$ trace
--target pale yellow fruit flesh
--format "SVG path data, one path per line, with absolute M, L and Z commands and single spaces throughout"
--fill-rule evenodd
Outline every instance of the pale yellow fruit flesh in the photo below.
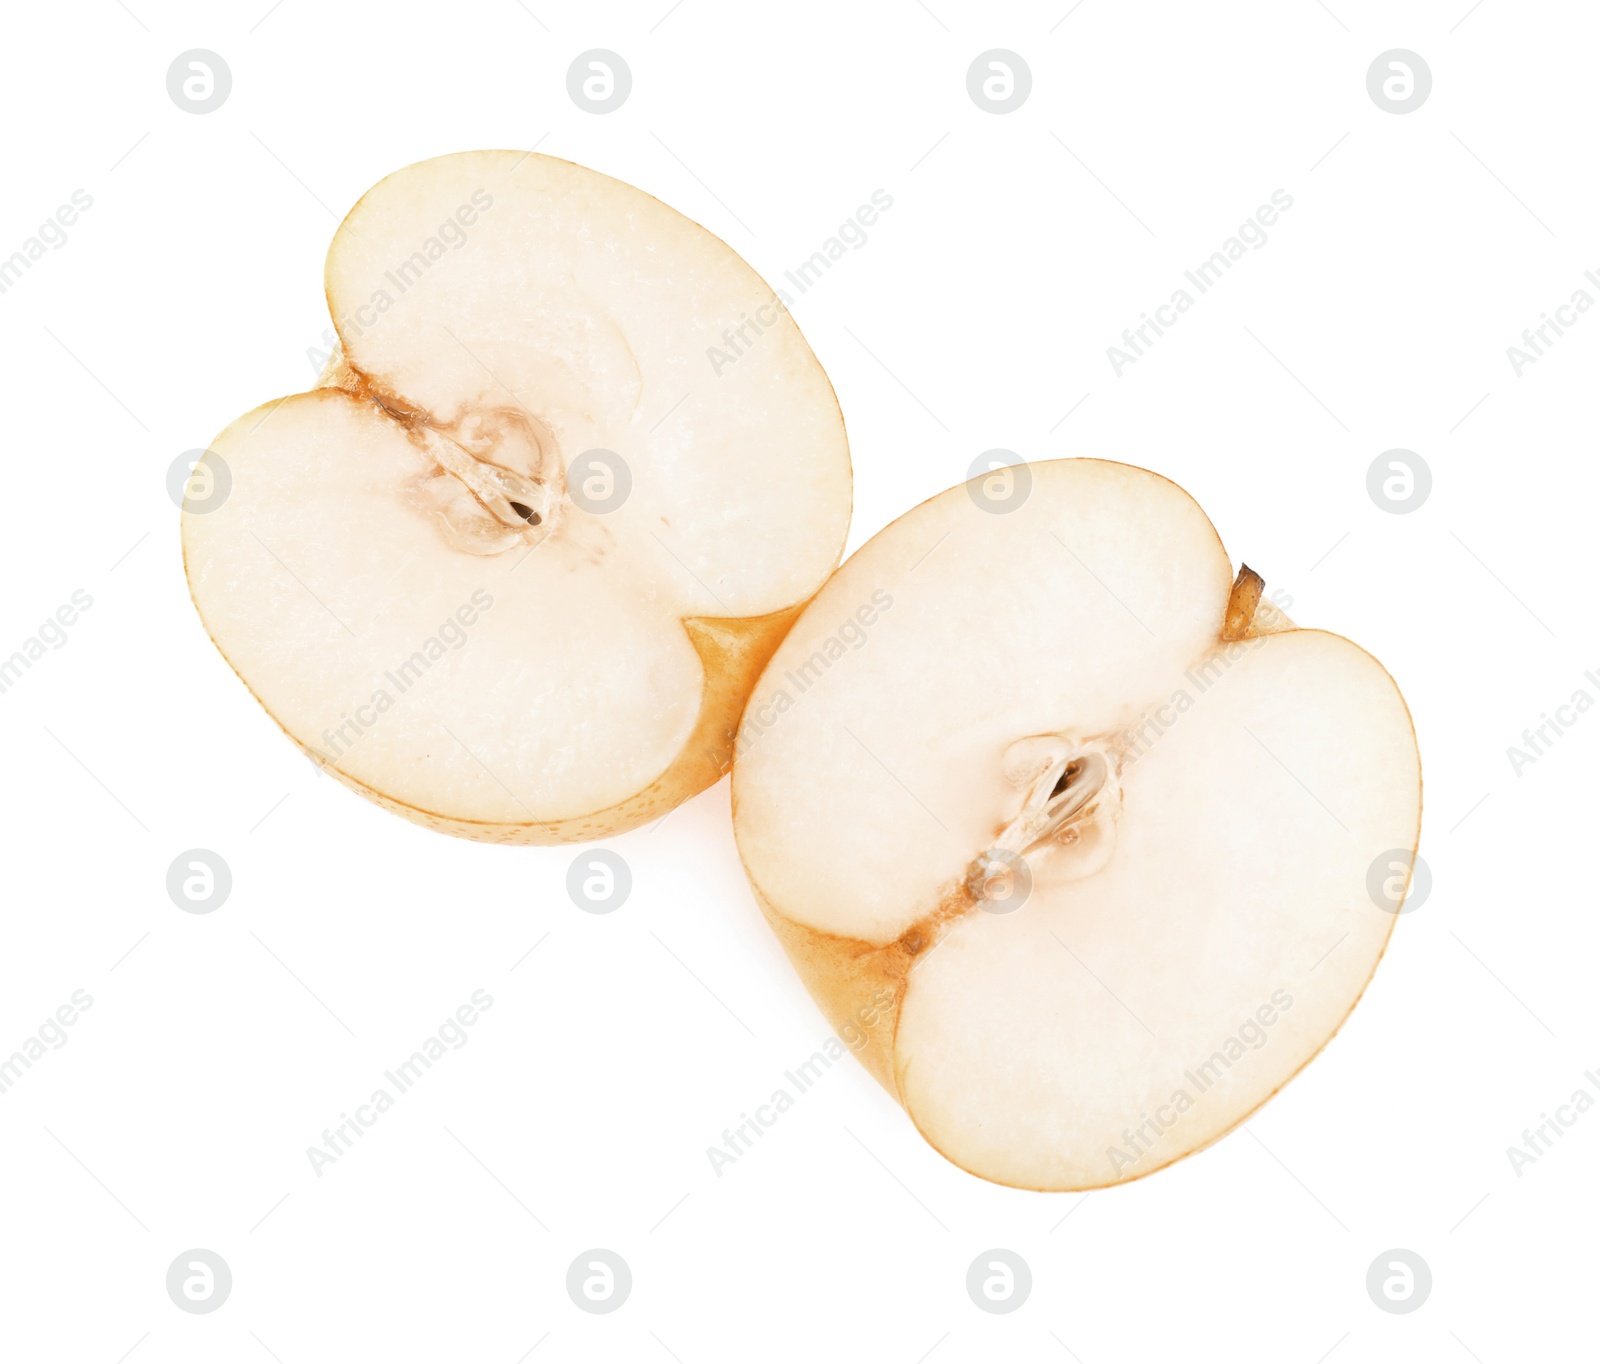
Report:
M 184 509 L 184 552 L 193 598 L 214 642 L 270 714 L 325 769 L 384 806 L 438 830 L 491 841 L 544 842 L 605 837 L 663 813 L 725 771 L 743 699 L 783 632 L 838 558 L 848 521 L 851 473 L 841 418 L 826 378 L 788 315 L 780 312 L 726 374 L 713 373 L 703 339 L 765 306 L 772 291 L 723 243 L 657 201 L 617 181 L 548 157 L 496 152 L 441 158 L 393 175 L 365 196 L 335 237 L 328 264 L 329 298 L 344 349 L 324 388 L 269 404 L 235 423 L 212 443 L 233 485 L 220 507 Z M 542 523 L 519 539 L 428 452 L 443 435 L 470 442 L 487 429 L 495 442 L 484 457 L 540 484 Z M 618 454 L 633 480 L 626 502 L 611 511 L 587 510 L 566 486 L 565 467 L 594 447 Z M 496 553 L 469 552 L 449 518 L 509 544 Z M 440 247 L 439 227 L 463 205 L 477 205 L 474 222 Z
M 937 1148 L 962 1167 L 995 1181 L 1037 1189 L 1090 1188 L 1137 1178 L 1211 1142 L 1273 1094 L 1329 1039 L 1365 988 L 1396 920 L 1368 895 L 1368 868 L 1380 854 L 1417 845 L 1421 781 L 1410 717 L 1389 675 L 1355 644 L 1318 631 L 1297 630 L 1249 591 L 1235 592 L 1226 556 L 1204 513 L 1177 487 L 1142 470 L 1085 459 L 1033 465 L 1030 500 L 1006 516 L 983 513 L 959 487 L 905 515 L 845 563 L 781 646 L 752 697 L 734 776 L 736 833 L 757 896 L 825 1013 L 869 1033 L 861 1056 Z M 991 913 L 966 890 L 968 870 L 1017 813 L 1022 794 L 1005 779 L 1007 749 L 1035 735 L 1058 735 L 1108 755 L 1117 785 L 1110 811 L 1025 856 L 1033 887 L 1021 909 Z M 800 693 L 797 667 L 874 591 L 891 599 L 863 640 Z M 758 712 L 774 722 L 751 733 Z

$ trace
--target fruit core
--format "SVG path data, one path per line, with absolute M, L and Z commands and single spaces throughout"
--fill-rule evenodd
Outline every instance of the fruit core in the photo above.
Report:
M 978 902 L 1002 902 L 1013 909 L 1019 902 L 1015 882 L 1028 854 L 1049 853 L 1048 871 L 1055 879 L 1077 879 L 1091 874 L 1105 864 L 1111 854 L 1120 802 L 1117 753 L 1102 739 L 1081 740 L 1059 734 L 1028 737 L 1009 746 L 1003 758 L 1007 781 L 1021 791 L 1020 807 L 991 845 L 970 863 L 965 883 Z
M 482 556 L 495 555 L 520 547 L 530 550 L 548 536 L 559 521 L 565 502 L 564 478 L 553 436 L 537 419 L 520 410 L 498 409 L 471 413 L 446 428 L 416 417 L 404 422 L 409 440 L 427 455 L 435 467 L 412 485 L 413 500 L 453 547 L 465 553 Z

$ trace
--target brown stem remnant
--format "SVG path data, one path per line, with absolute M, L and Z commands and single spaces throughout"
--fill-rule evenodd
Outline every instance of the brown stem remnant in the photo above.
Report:
M 1264 587 L 1264 579 L 1246 564 L 1242 564 L 1233 586 L 1225 614 L 1221 639 L 1225 642 L 1239 641 L 1250 637 Z

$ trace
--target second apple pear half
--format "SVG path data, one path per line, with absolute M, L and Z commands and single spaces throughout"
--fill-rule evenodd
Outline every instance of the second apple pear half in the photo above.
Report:
M 1370 868 L 1391 854 L 1408 867 L 1420 834 L 1421 770 L 1411 718 L 1394 680 L 1373 657 L 1340 635 L 1296 627 L 1267 600 L 1249 568 L 1236 574 L 1206 513 L 1174 482 L 1132 466 L 1082 458 L 1024 465 L 1025 497 L 993 501 L 980 480 L 939 493 L 879 532 L 836 571 L 775 652 L 745 709 L 732 790 L 737 843 L 758 902 L 830 1023 L 864 1039 L 857 1054 L 940 1153 L 989 1181 L 1036 1190 L 1091 1189 L 1149 1174 L 1219 1138 L 1271 1097 L 1329 1041 L 1364 992 L 1397 920 L 1368 890 Z

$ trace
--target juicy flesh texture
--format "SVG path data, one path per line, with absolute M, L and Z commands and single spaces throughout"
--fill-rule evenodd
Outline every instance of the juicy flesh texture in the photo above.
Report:
M 1382 852 L 1416 847 L 1421 778 L 1409 715 L 1388 673 L 1349 641 L 1263 613 L 1245 638 L 1229 638 L 1230 565 L 1206 516 L 1176 485 L 1131 467 L 1077 459 L 1033 465 L 1030 500 L 1009 515 L 986 515 L 959 486 L 923 504 L 882 532 L 841 568 L 776 652 L 747 709 L 734 782 L 737 839 L 757 895 L 814 994 L 837 1026 L 883 1011 L 862 1057 L 945 1156 L 985 1178 L 1032 1189 L 1090 1188 L 1146 1174 L 1216 1139 L 1281 1087 L 1331 1037 L 1369 980 L 1395 921 L 1367 896 L 1367 869 Z M 1044 735 L 1063 752 L 1099 755 L 1111 776 L 1083 814 L 1024 855 L 1032 889 L 1022 907 L 993 913 L 967 887 L 972 866 L 1019 812 Z M 858 643 L 819 671 L 813 658 L 875 592 L 877 606 Z
M 643 192 L 569 163 L 519 152 L 482 152 L 442 158 L 400 171 L 367 193 L 334 237 L 326 283 L 343 353 L 328 386 L 241 417 L 213 443 L 233 482 L 220 508 L 184 514 L 184 555 L 196 606 L 222 653 L 286 732 L 345 781 L 399 812 L 457 834 L 514 842 L 605 836 L 661 812 L 719 775 L 749 679 L 838 558 L 849 517 L 850 470 L 841 417 L 826 378 L 788 314 L 762 311 L 773 292 L 722 242 Z M 588 511 L 566 486 L 565 469 L 591 448 L 616 453 L 632 477 L 627 500 L 611 511 Z M 508 529 L 430 447 L 469 471 L 507 469 L 539 520 Z M 724 328 L 758 312 L 774 320 L 730 369 L 716 375 L 705 354 Z

